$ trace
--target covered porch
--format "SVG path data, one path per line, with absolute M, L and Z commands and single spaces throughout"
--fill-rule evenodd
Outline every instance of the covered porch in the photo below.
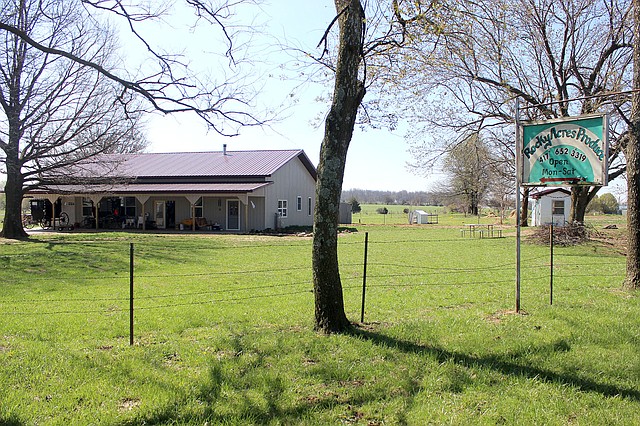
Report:
M 187 230 L 219 230 L 241 232 L 265 229 L 265 214 L 264 187 L 269 183 L 255 184 L 206 184 L 202 187 L 196 184 L 190 185 L 186 188 L 170 188 L 168 184 L 160 188 L 136 188 L 135 184 L 111 188 L 59 186 L 30 192 L 26 195 L 33 199 L 43 199 L 51 205 L 45 211 L 51 215 L 52 224 L 60 214 L 65 213 L 74 227 L 89 229 L 137 229 L 141 230 L 160 229 Z

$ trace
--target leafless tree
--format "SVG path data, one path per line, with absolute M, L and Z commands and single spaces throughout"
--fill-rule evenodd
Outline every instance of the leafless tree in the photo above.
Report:
M 55 176 L 62 168 L 104 152 L 136 150 L 145 146 L 140 133 L 141 120 L 137 102 L 115 88 L 113 82 L 74 61 L 36 49 L 13 32 L 0 31 L 0 106 L 2 113 L 0 120 L 0 140 L 1 160 L 8 178 L 5 186 L 6 206 L 2 235 L 7 238 L 20 238 L 26 236 L 21 223 L 21 202 L 25 192 L 41 185 L 43 176 Z M 96 26 L 84 16 L 82 9 L 63 2 L 51 1 L 23 0 L 14 2 L 5 2 L 0 12 L 3 23 L 10 23 L 48 49 L 66 49 L 95 63 L 105 65 L 112 61 L 114 35 L 106 29 Z
M 243 5 L 252 6 L 258 4 L 258 0 L 186 0 L 182 2 L 139 2 L 127 3 L 116 0 L 66 0 L 59 2 L 48 0 L 48 4 L 81 4 L 92 21 L 103 17 L 113 18 L 128 28 L 131 41 L 146 52 L 144 64 L 136 73 L 127 67 L 95 62 L 91 58 L 74 53 L 66 46 L 52 46 L 42 43 L 10 20 L 3 19 L 0 23 L 0 30 L 13 34 L 30 46 L 47 54 L 66 58 L 101 74 L 116 83 L 123 94 L 138 95 L 147 102 L 148 109 L 166 114 L 188 112 L 197 114 L 215 131 L 222 135 L 233 136 L 241 126 L 261 125 L 265 122 L 257 117 L 255 106 L 251 104 L 256 94 L 249 78 L 251 74 L 241 71 L 241 65 L 248 62 L 246 44 L 234 42 L 252 28 L 235 23 L 237 8 Z M 228 60 L 229 70 L 218 70 L 224 77 L 216 79 L 210 75 L 203 74 L 193 67 L 188 57 L 178 52 L 167 52 L 165 48 L 154 43 L 151 36 L 143 30 L 144 25 L 151 23 L 169 28 L 174 6 L 186 8 L 193 13 L 193 27 L 207 25 L 212 31 L 207 35 L 213 40 L 211 50 L 219 52 Z
M 321 147 L 316 194 L 316 206 L 314 214 L 314 232 L 312 257 L 315 303 L 315 328 L 327 332 L 335 332 L 347 329 L 350 325 L 344 311 L 342 288 L 339 271 L 337 245 L 337 232 L 340 197 L 348 147 L 351 140 L 358 111 L 366 90 L 363 81 L 359 77 L 363 57 L 365 14 L 359 0 L 335 0 L 337 16 L 340 32 L 333 101 L 325 125 L 325 133 Z
M 609 159 L 609 180 L 624 173 L 624 163 L 620 155 L 627 129 L 623 118 L 629 112 L 629 98 L 613 94 L 630 89 L 631 40 L 630 17 L 630 1 L 588 0 L 481 0 L 471 2 L 443 1 L 439 10 L 441 30 L 436 44 L 430 34 L 424 37 L 418 32 L 412 33 L 413 51 L 398 61 L 396 75 L 404 75 L 406 79 L 392 79 L 388 85 L 408 101 L 404 116 L 414 124 L 409 136 L 418 171 L 432 166 L 447 152 L 473 133 L 499 132 L 510 136 L 503 138 L 485 138 L 493 151 L 514 163 L 514 136 L 515 98 L 521 99 L 522 119 L 547 119 L 599 112 L 610 112 L 614 124 Z M 572 220 L 582 222 L 586 205 L 600 187 L 573 188 Z
M 1 61 L 4 67 L 3 106 L 6 116 L 1 148 L 7 175 L 7 206 L 19 205 L 23 193 L 40 173 L 53 174 L 54 165 L 74 161 L 93 152 L 125 151 L 140 148 L 140 114 L 143 110 L 164 113 L 190 112 L 198 115 L 215 131 L 222 135 L 236 135 L 239 127 L 264 124 L 253 104 L 255 93 L 250 74 L 242 70 L 244 45 L 236 42 L 247 28 L 235 23 L 235 9 L 243 4 L 256 5 L 256 0 L 214 1 L 187 0 L 183 3 L 157 2 L 124 3 L 117 0 L 10 0 L 0 5 L 0 34 L 4 43 Z M 166 24 L 172 7 L 180 5 L 193 12 L 194 23 L 200 28 L 208 24 L 211 50 L 218 51 L 220 46 L 227 61 L 227 71 L 217 70 L 218 79 L 198 71 L 183 54 L 168 51 L 154 42 L 144 30 L 146 23 Z M 111 54 L 117 50 L 111 27 L 113 21 L 125 25 L 132 42 L 144 51 L 140 66 L 127 65 Z M 19 209 L 7 208 L 3 232 L 4 236 L 13 238 L 25 236 L 20 227 Z
M 446 187 L 449 196 L 454 199 L 460 200 L 465 207 L 464 211 L 472 215 L 478 215 L 480 205 L 488 194 L 493 177 L 493 160 L 487 147 L 478 135 L 471 135 L 445 155 L 443 166 L 448 179 Z

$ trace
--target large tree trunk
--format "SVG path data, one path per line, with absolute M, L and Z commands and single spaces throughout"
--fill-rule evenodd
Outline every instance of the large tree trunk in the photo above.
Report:
M 0 237 L 11 239 L 20 239 L 28 237 L 27 233 L 24 231 L 22 223 L 22 200 L 24 193 L 22 171 L 18 152 L 19 140 L 22 134 L 17 130 L 20 126 L 10 123 L 9 126 L 9 142 L 6 146 L 5 151 L 6 156 L 7 180 L 5 186 L 5 214 L 3 222 L 3 227 L 0 233 Z
M 469 208 L 470 214 L 474 216 L 478 216 L 479 212 L 478 201 L 479 197 L 477 192 L 472 192 L 471 195 L 470 200 L 470 204 Z
M 333 100 L 325 125 L 325 132 L 321 148 L 316 189 L 316 205 L 314 219 L 313 256 L 312 254 L 315 304 L 315 328 L 327 333 L 344 331 L 351 326 L 344 311 L 343 295 L 339 271 L 337 247 L 337 232 L 339 213 L 339 205 L 347 153 L 352 136 L 358 109 L 365 93 L 364 84 L 358 80 L 358 72 L 362 53 L 364 13 L 359 0 L 335 0 L 336 11 L 339 15 L 340 35 Z
M 569 223 L 576 224 L 584 224 L 586 210 L 589 203 L 595 196 L 600 188 L 601 187 L 577 186 L 571 188 L 571 207 L 569 217 Z
M 626 168 L 627 176 L 627 201 L 628 205 L 627 214 L 628 243 L 626 269 L 625 288 L 640 289 L 640 93 L 634 91 L 632 99 L 631 124 L 631 137 L 628 142 L 625 154 L 627 164 Z M 634 30 L 633 69 L 633 87 L 636 91 L 640 88 L 640 0 L 633 0 Z
M 22 224 L 22 212 L 21 208 L 22 198 L 22 188 L 18 186 L 10 176 L 7 176 L 7 182 L 5 186 L 6 205 L 2 231 L 0 233 L 0 237 L 11 239 L 20 239 L 27 238 L 28 234 L 24 230 Z
M 528 212 L 529 208 L 528 203 L 529 201 L 530 187 L 523 187 L 522 199 L 522 203 L 521 207 L 520 216 L 518 219 L 521 227 L 528 227 Z M 521 196 L 518 193 L 517 196 Z

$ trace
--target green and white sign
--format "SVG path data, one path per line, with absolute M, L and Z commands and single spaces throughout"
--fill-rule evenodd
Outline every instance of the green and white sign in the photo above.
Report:
M 607 115 L 595 115 L 568 119 L 562 119 L 539 122 L 520 122 L 522 142 L 520 146 L 520 177 L 522 185 L 537 186 L 598 185 L 605 186 L 607 182 L 608 120 Z

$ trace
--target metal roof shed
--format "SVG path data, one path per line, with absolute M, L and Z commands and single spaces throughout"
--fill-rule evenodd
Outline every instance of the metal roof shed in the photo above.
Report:
M 532 226 L 548 225 L 552 223 L 556 226 L 563 226 L 568 222 L 571 203 L 571 192 L 563 188 L 553 188 L 544 190 L 531 195 L 533 199 L 532 212 Z
M 423 210 L 416 210 L 412 212 L 411 224 L 427 224 L 431 223 L 429 219 L 429 213 L 428 213 Z

